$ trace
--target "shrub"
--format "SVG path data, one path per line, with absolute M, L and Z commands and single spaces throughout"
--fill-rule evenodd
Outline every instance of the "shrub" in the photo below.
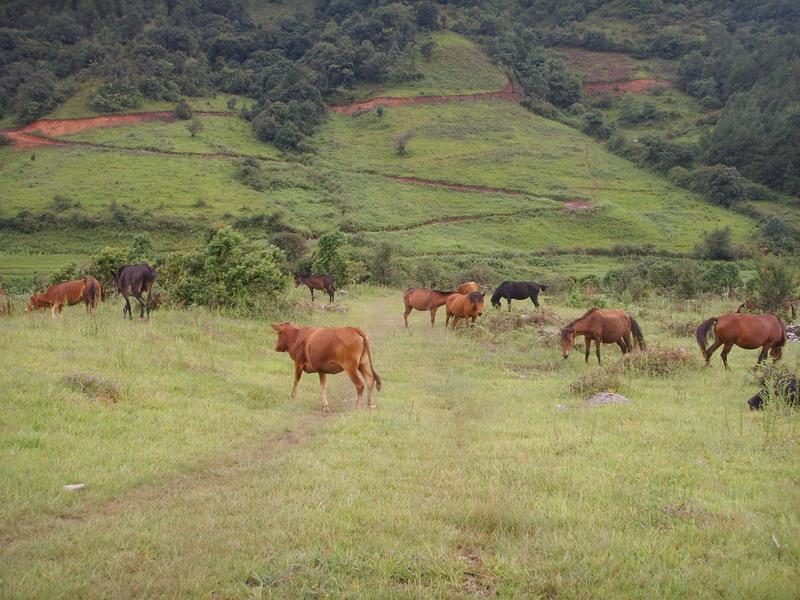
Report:
M 181 99 L 173 110 L 173 114 L 176 119 L 184 120 L 188 120 L 192 118 L 192 111 L 188 103 L 185 99 Z
M 732 233 L 730 227 L 726 227 L 722 228 L 718 228 L 704 234 L 702 242 L 697 245 L 694 250 L 694 254 L 699 258 L 710 260 L 721 260 L 728 261 L 733 260 L 737 257 L 737 253 L 732 244 Z
M 713 203 L 726 207 L 730 207 L 746 198 L 745 193 L 744 181 L 736 168 L 720 165 L 698 168 L 689 175 L 689 189 L 705 196 Z
M 758 298 L 759 305 L 765 310 L 772 311 L 777 310 L 785 298 L 794 296 L 797 281 L 795 275 L 782 260 L 774 257 L 765 257 L 757 262 L 756 276 L 752 282 L 752 287 Z
M 402 157 L 408 155 L 408 144 L 413 135 L 411 131 L 406 131 L 395 136 L 393 142 L 395 151 L 397 155 Z
M 196 137 L 196 135 L 204 130 L 204 126 L 200 120 L 196 117 L 193 117 L 187 126 L 187 128 L 192 138 Z
M 715 263 L 703 274 L 703 280 L 705 289 L 712 292 L 720 294 L 731 295 L 735 289 L 742 285 L 739 267 L 734 263 Z
M 336 282 L 337 286 L 344 286 L 350 283 L 352 279 L 352 266 L 350 262 L 343 253 L 343 248 L 346 243 L 346 239 L 345 235 L 339 232 L 331 232 L 321 236 L 318 242 L 318 248 L 313 258 L 312 267 L 315 272 L 323 272 L 331 274 Z
M 368 261 L 368 267 L 370 280 L 381 285 L 391 285 L 394 281 L 394 266 L 393 261 L 394 249 L 389 244 L 382 242 L 373 251 Z

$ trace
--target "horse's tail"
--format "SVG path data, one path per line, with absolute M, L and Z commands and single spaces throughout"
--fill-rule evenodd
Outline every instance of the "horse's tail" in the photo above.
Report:
M 499 302 L 502 296 L 501 294 L 500 287 L 498 287 L 494 292 L 492 296 L 491 297 L 491 302 L 494 306 L 495 305 Z
M 381 391 L 382 387 L 382 381 L 379 375 L 375 369 L 372 357 L 371 348 L 371 344 L 369 338 L 366 333 L 359 329 L 357 329 L 358 334 L 362 337 L 365 345 L 365 352 L 368 358 L 369 362 L 370 369 L 373 375 L 376 385 L 378 391 Z
M 706 345 L 708 337 L 710 331 L 718 321 L 718 317 L 711 317 L 699 325 L 696 330 L 696 338 L 699 345 L 704 356 L 706 355 Z
M 632 334 L 636 342 L 639 346 L 640 350 L 646 350 L 646 344 L 644 338 L 643 333 L 637 321 L 632 317 L 630 317 Z

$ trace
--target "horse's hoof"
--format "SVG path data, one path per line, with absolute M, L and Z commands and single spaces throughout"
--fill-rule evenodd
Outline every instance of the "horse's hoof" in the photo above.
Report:
M 376 405 L 369 405 L 368 408 L 370 410 L 375 410 L 377 408 Z

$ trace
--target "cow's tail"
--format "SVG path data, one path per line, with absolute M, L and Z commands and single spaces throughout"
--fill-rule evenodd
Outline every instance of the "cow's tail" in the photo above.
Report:
M 358 329 L 357 331 L 362 338 L 364 342 L 365 346 L 365 352 L 367 355 L 369 361 L 370 369 L 373 375 L 376 385 L 378 391 L 381 391 L 382 387 L 382 380 L 377 372 L 374 367 L 371 350 L 371 346 L 370 341 L 367 335 L 362 330 Z

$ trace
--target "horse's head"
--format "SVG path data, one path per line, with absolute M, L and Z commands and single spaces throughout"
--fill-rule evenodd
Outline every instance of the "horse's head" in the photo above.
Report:
M 574 329 L 568 326 L 560 329 L 560 341 L 562 349 L 562 355 L 564 359 L 567 359 L 574 340 Z
M 469 294 L 468 298 L 473 305 L 476 312 L 477 310 L 477 315 L 481 317 L 484 307 L 484 303 L 485 293 L 476 291 Z
M 278 324 L 273 323 L 271 326 L 278 334 L 278 338 L 276 342 L 275 349 L 276 352 L 287 352 L 291 346 L 295 338 L 298 328 L 297 326 L 290 322 L 286 322 Z
M 300 275 L 295 275 L 294 280 L 295 287 L 299 286 L 302 282 L 302 276 Z

